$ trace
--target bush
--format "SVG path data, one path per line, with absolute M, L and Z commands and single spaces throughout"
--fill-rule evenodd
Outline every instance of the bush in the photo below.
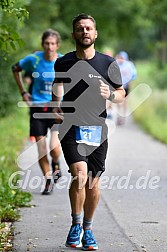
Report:
M 4 117 L 8 115 L 17 108 L 16 107 L 16 106 L 18 98 L 18 89 L 14 79 L 13 76 L 11 68 L 11 61 L 10 59 L 7 61 L 1 60 L 0 63 L 0 70 L 1 68 L 0 75 L 1 90 L 0 95 L 0 117 Z

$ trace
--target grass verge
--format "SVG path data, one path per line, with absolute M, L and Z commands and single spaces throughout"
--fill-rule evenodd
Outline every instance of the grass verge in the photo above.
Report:
M 135 65 L 137 66 L 138 76 L 136 80 L 137 81 L 134 81 L 133 87 L 135 87 L 139 84 L 141 83 L 145 83 L 149 85 L 152 90 L 152 93 L 148 99 L 137 108 L 133 114 L 133 116 L 135 120 L 141 127 L 143 129 L 148 133 L 154 137 L 156 139 L 166 144 L 167 144 L 167 98 L 166 100 L 167 94 L 167 89 L 165 90 L 158 89 L 158 85 L 159 84 L 155 83 L 155 80 L 153 72 L 155 68 L 155 66 L 148 62 L 139 62 Z
M 8 251 L 9 248 L 10 250 L 9 237 L 11 237 L 11 229 L 9 228 L 12 222 L 18 220 L 19 216 L 19 207 L 30 206 L 31 194 L 27 192 L 24 192 L 19 189 L 11 189 L 8 184 L 9 179 L 13 172 L 17 171 L 18 169 L 17 165 L 15 160 L 21 149 L 28 134 L 28 109 L 17 109 L 17 110 L 7 117 L 1 118 L 0 131 L 1 132 L 0 139 L 0 185 L 1 183 L 0 192 L 0 251 Z M 17 183 L 17 179 L 20 179 L 17 176 L 15 183 Z
M 134 116 L 135 121 L 148 133 L 161 142 L 167 144 L 167 98 L 166 100 L 167 94 L 167 90 L 165 91 L 155 90 L 147 101 L 146 101 L 135 111 Z

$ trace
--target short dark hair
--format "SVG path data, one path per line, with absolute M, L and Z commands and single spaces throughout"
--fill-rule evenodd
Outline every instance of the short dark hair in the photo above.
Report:
M 61 42 L 61 37 L 59 33 L 59 32 L 56 31 L 52 29 L 47 29 L 42 35 L 41 39 L 42 45 L 43 45 L 46 38 L 50 36 L 55 36 L 57 39 L 57 44 L 59 45 Z
M 90 19 L 94 24 L 96 28 L 96 22 L 94 18 L 90 15 L 83 13 L 80 14 L 74 17 L 72 24 L 73 26 L 73 31 L 74 31 L 76 23 L 78 23 L 80 20 L 85 19 Z

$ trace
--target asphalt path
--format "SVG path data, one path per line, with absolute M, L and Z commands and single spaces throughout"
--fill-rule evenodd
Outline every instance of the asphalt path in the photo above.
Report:
M 98 242 L 100 252 L 166 252 L 167 250 L 167 150 L 167 146 L 157 141 L 150 136 L 146 134 L 129 118 L 124 125 L 114 128 L 110 125 L 109 138 L 109 146 L 106 164 L 106 171 L 101 178 L 101 198 L 95 216 L 93 226 L 94 234 Z M 33 198 L 31 203 L 33 207 L 20 209 L 21 219 L 17 222 L 15 222 L 13 251 L 22 252 L 26 251 L 39 252 L 55 252 L 74 251 L 74 249 L 66 248 L 64 244 L 71 224 L 70 209 L 70 205 L 68 195 L 68 188 L 70 184 L 70 177 L 63 156 L 61 156 L 61 167 L 63 172 L 63 176 L 54 188 L 53 194 L 48 196 L 41 196 L 43 181 L 42 175 L 37 162 L 36 164 L 37 152 L 36 145 L 27 142 L 24 151 L 25 151 L 24 158 L 19 162 L 22 169 L 22 181 L 20 181 L 24 190 L 32 192 Z

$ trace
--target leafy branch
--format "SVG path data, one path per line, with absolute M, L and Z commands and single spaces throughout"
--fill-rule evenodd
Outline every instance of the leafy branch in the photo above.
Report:
M 24 19 L 29 17 L 29 13 L 26 9 L 21 7 L 17 8 L 13 5 L 15 5 L 15 0 L 1 0 L 0 3 L 1 10 L 0 11 L 0 50 L 2 51 L 2 55 L 5 60 L 7 59 L 7 55 L 9 54 L 11 50 L 16 50 L 16 42 L 19 46 L 19 47 L 23 46 L 24 42 L 23 41 L 20 37 L 15 27 L 13 27 L 7 23 L 6 24 L 6 20 L 9 20 L 11 16 L 12 18 L 17 18 L 15 22 L 13 23 L 16 23 L 16 27 L 20 24 L 24 22 Z M 5 20 L 5 25 L 4 22 L 4 18 Z

